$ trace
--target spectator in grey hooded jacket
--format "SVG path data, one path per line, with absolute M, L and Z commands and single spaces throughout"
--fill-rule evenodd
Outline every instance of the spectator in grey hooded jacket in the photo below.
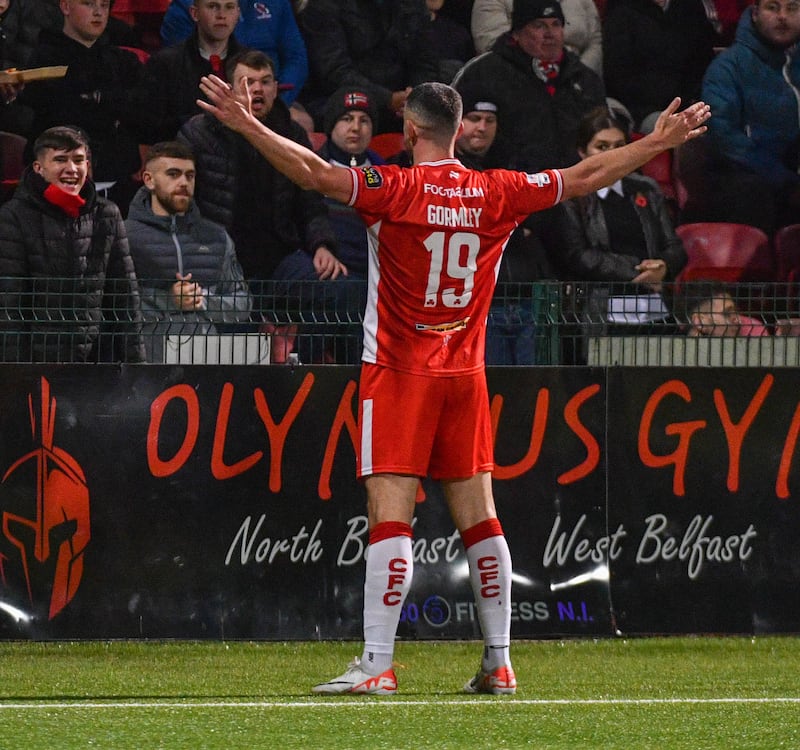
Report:
M 196 170 L 193 153 L 185 143 L 169 141 L 153 145 L 145 158 L 143 185 L 133 199 L 126 222 L 130 248 L 141 284 L 145 325 L 144 333 L 149 362 L 164 362 L 164 334 L 190 335 L 215 333 L 217 325 L 249 320 L 252 300 L 235 252 L 233 241 L 222 226 L 202 217 L 193 200 Z

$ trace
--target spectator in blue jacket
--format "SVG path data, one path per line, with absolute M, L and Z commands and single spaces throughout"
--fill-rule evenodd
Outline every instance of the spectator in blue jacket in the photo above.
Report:
M 272 0 L 268 3 L 262 2 L 245 3 L 240 0 L 240 17 L 234 32 L 236 39 L 242 46 L 262 51 L 274 62 L 276 75 L 280 85 L 281 97 L 286 104 L 291 105 L 304 85 L 308 76 L 308 62 L 305 44 L 298 27 L 290 0 Z M 161 28 L 161 36 L 165 45 L 171 45 L 183 41 L 191 35 L 195 27 L 189 10 L 193 0 L 172 0 L 165 13 Z
M 707 137 L 711 157 L 708 166 L 711 182 L 704 191 L 696 191 L 691 197 L 698 205 L 692 218 L 696 220 L 741 221 L 737 207 L 745 196 L 746 201 L 760 204 L 763 214 L 757 224 L 769 232 L 782 225 L 800 221 L 800 177 L 798 173 L 800 134 L 800 50 L 797 43 L 800 38 L 800 2 L 796 0 L 758 0 L 751 9 L 745 10 L 739 23 L 734 44 L 712 61 L 703 80 L 702 99 L 710 105 L 714 114 L 710 121 Z M 703 206 L 714 195 L 715 207 Z M 759 195 L 759 201 L 752 201 L 753 195 Z

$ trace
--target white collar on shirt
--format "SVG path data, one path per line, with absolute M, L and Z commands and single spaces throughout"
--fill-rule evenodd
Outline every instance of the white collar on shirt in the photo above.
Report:
M 609 186 L 601 188 L 597 191 L 597 194 L 600 199 L 605 199 L 609 192 L 613 190 L 615 192 L 620 196 L 624 198 L 624 192 L 622 186 L 621 180 L 616 181 L 616 182 Z

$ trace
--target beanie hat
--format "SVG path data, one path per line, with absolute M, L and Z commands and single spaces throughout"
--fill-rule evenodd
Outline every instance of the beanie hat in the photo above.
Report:
M 329 136 L 339 119 L 348 112 L 355 110 L 364 111 L 372 121 L 373 126 L 377 126 L 377 110 L 372 93 L 365 88 L 343 87 L 334 92 L 328 100 L 325 107 L 323 124 L 325 133 Z
M 492 94 L 488 93 L 485 88 L 474 86 L 466 86 L 460 91 L 463 107 L 463 114 L 466 115 L 472 111 L 498 113 L 499 108 L 496 102 L 496 97 Z
M 512 32 L 522 28 L 531 21 L 544 18 L 559 18 L 563 26 L 565 22 L 564 15 L 559 0 L 514 0 L 512 14 Z

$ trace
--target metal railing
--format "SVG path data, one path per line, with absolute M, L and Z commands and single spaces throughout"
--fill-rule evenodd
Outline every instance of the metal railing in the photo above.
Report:
M 132 295 L 129 280 L 41 279 L 0 278 L 0 360 L 6 363 L 53 362 L 141 362 L 188 364 L 259 364 L 293 362 L 308 364 L 355 364 L 360 360 L 362 315 L 366 298 L 366 282 L 346 280 L 331 282 L 258 282 L 231 294 L 209 294 L 190 312 L 179 310 L 180 301 L 168 299 L 167 282 L 144 280 Z M 544 281 L 530 284 L 498 285 L 488 320 L 487 364 L 634 366 L 800 366 L 800 307 L 797 288 L 783 283 L 741 283 L 727 287 L 739 313 L 715 318 L 697 331 L 689 306 L 719 290 L 708 282 L 687 282 L 680 290 L 667 284 L 658 295 L 631 284 Z

